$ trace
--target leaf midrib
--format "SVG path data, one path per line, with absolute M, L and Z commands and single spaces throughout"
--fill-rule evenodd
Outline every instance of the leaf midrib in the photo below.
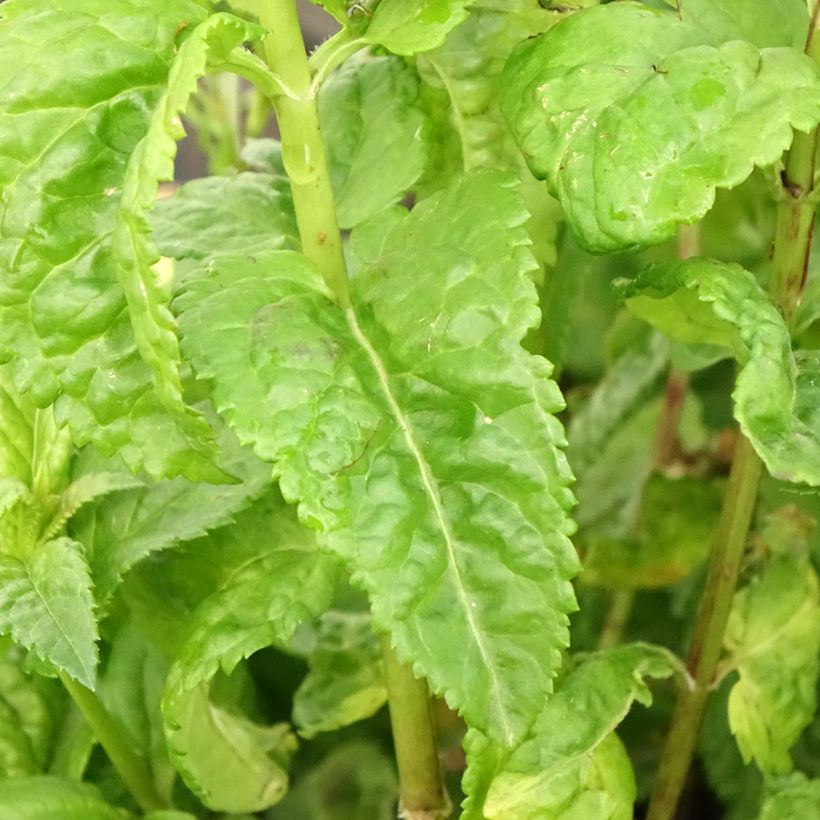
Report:
M 390 411 L 403 435 L 409 451 L 417 465 L 424 490 L 431 504 L 446 546 L 448 562 L 452 571 L 458 599 L 477 648 L 489 676 L 491 697 L 495 704 L 504 736 L 509 743 L 514 742 L 515 734 L 506 717 L 506 713 L 499 689 L 498 675 L 472 611 L 468 594 L 456 558 L 454 543 L 455 539 L 450 529 L 441 500 L 435 486 L 435 480 L 430 467 L 414 437 L 412 428 L 392 390 L 389 375 L 379 355 L 359 325 L 357 316 L 352 308 L 347 308 L 344 312 L 353 337 L 363 350 L 375 372 Z

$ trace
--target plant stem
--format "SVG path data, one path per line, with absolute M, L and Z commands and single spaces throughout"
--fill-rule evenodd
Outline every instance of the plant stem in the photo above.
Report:
M 619 589 L 613 591 L 610 608 L 605 619 L 599 638 L 598 649 L 605 650 L 617 646 L 620 642 L 625 628 L 629 619 L 634 601 L 635 593 L 633 589 Z
M 722 650 L 725 628 L 731 608 L 733 595 L 755 505 L 762 465 L 747 439 L 741 435 L 738 441 L 719 523 L 705 590 L 701 599 L 688 660 L 688 668 L 695 686 L 680 693 L 666 740 L 656 783 L 646 820 L 670 820 L 673 816 L 690 765 L 713 679 Z
M 82 714 L 119 775 L 142 810 L 147 812 L 167 808 L 166 804 L 157 792 L 151 774 L 140 757 L 135 753 L 132 742 L 117 725 L 106 708 L 96 694 L 64 673 L 60 673 L 60 678 L 67 691 Z
M 443 787 L 439 765 L 430 696 L 425 680 L 415 678 L 411 669 L 398 660 L 387 637 L 382 637 L 382 647 L 395 751 L 400 781 L 400 817 L 406 820 L 440 820 L 450 816 L 450 804 Z
M 317 268 L 343 308 L 349 306 L 348 281 L 323 140 L 320 133 L 316 101 L 310 92 L 312 81 L 294 0 L 259 0 L 258 9 L 261 24 L 273 32 L 263 41 L 268 66 L 295 95 L 296 99 L 283 95 L 276 96 L 273 101 L 281 136 L 283 163 L 289 178 L 303 253 Z
M 695 682 L 694 688 L 680 694 L 662 756 L 656 783 L 646 820 L 669 820 L 673 817 L 692 757 L 721 654 L 724 635 L 763 466 L 747 439 L 740 435 L 735 453 L 705 590 L 701 600 L 688 662 L 689 671 Z M 778 209 L 772 273 L 768 291 L 789 322 L 802 294 L 811 246 L 814 206 L 810 196 L 813 186 L 818 133 L 816 129 L 812 134 L 796 133 L 782 175 L 783 190 Z M 820 65 L 820 39 L 817 34 L 820 23 L 820 4 L 815 4 L 805 51 Z

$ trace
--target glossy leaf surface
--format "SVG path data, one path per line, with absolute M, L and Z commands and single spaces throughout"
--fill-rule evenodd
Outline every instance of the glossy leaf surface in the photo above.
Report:
M 688 342 L 706 343 L 722 347 L 742 364 L 734 391 L 735 415 L 741 427 L 772 474 L 780 478 L 820 485 L 820 356 L 815 350 L 793 354 L 788 330 L 781 316 L 751 274 L 736 265 L 701 259 L 663 264 L 649 269 L 621 288 L 630 310 L 672 337 Z
M 502 107 L 534 175 L 547 180 L 582 245 L 599 253 L 655 244 L 673 235 L 678 224 L 695 222 L 712 207 L 716 188 L 733 188 L 749 176 L 754 167 L 774 163 L 792 141 L 792 128 L 809 132 L 820 120 L 820 72 L 811 60 L 793 49 L 761 49 L 740 40 L 713 47 L 700 29 L 636 2 L 620 2 L 580 11 L 514 51 L 505 69 Z
M 564 432 L 552 414 L 562 406 L 547 361 L 524 353 L 518 343 L 537 318 L 534 289 L 526 274 L 534 267 L 521 226 L 528 217 L 507 176 L 486 172 L 470 175 L 454 188 L 420 203 L 385 234 L 378 253 L 353 280 L 355 308 L 344 311 L 334 305 L 316 272 L 301 256 L 283 253 L 256 260 L 224 260 L 178 299 L 185 347 L 199 375 L 215 380 L 215 404 L 244 441 L 253 441 L 260 457 L 275 461 L 284 497 L 299 502 L 301 520 L 328 533 L 328 542 L 350 562 L 356 579 L 370 594 L 376 624 L 390 630 L 401 659 L 410 660 L 467 720 L 509 743 L 521 735 L 549 687 L 566 641 L 566 614 L 575 606 L 568 580 L 577 570 L 577 560 L 567 538 L 570 474 L 561 450 Z M 528 636 L 537 628 L 543 639 L 535 650 Z M 239 363 L 249 360 L 256 364 L 250 377 Z

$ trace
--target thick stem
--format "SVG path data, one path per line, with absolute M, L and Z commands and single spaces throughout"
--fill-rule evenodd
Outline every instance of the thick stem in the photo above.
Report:
M 272 32 L 264 41 L 265 54 L 269 67 L 294 94 L 296 98 L 280 94 L 273 101 L 280 130 L 283 161 L 290 183 L 303 254 L 314 263 L 342 306 L 349 306 L 348 281 L 323 140 L 320 134 L 316 99 L 311 93 L 311 76 L 294 0 L 260 0 L 258 7 L 260 22 Z
M 140 807 L 145 812 L 169 808 L 156 790 L 152 776 L 141 758 L 135 753 L 132 742 L 117 725 L 96 694 L 67 675 L 61 673 L 60 678 L 66 689 L 82 714 L 119 775 Z
M 733 595 L 755 505 L 762 464 L 746 438 L 740 436 L 735 454 L 719 523 L 705 590 L 701 599 L 688 661 L 688 668 L 695 686 L 680 693 L 665 746 L 654 791 L 646 820 L 670 820 L 673 816 L 693 755 L 711 686 L 722 650 L 724 633 L 731 608 Z
M 406 820 L 441 820 L 450 816 L 450 804 L 442 784 L 429 691 L 424 680 L 416 678 L 411 669 L 399 661 L 390 645 L 389 638 L 383 637 L 382 646 L 395 751 L 400 781 L 400 817 Z

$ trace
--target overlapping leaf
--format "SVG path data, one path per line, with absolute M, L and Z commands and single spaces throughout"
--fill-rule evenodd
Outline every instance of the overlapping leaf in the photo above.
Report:
M 773 779 L 768 785 L 767 793 L 757 820 L 780 820 L 784 818 L 805 818 L 805 820 L 820 820 L 820 779 L 809 779 L 803 773 L 796 772 L 786 777 Z
M 429 150 L 429 124 L 425 113 L 419 104 L 419 84 L 416 75 L 404 61 L 394 57 L 379 57 L 362 60 L 349 60 L 323 84 L 318 100 L 320 120 L 323 132 L 332 136 L 327 143 L 329 168 L 335 195 L 339 223 L 342 228 L 351 228 L 402 198 L 424 172 Z
M 332 731 L 371 716 L 388 701 L 380 642 L 372 629 L 369 614 L 334 610 L 325 614 L 316 635 L 316 645 L 308 657 L 309 673 L 294 694 L 293 719 L 303 737 L 309 738 L 321 732 Z
M 587 820 L 624 820 L 631 817 L 635 791 L 634 779 L 628 757 L 613 732 L 636 700 L 648 706 L 652 698 L 644 679 L 669 677 L 680 665 L 667 650 L 643 644 L 634 644 L 590 656 L 564 678 L 521 744 L 512 751 L 500 749 L 479 732 L 471 729 L 465 741 L 469 766 L 464 783 L 468 796 L 463 816 L 465 820 L 561 820 L 571 817 Z
M 736 265 L 701 259 L 657 265 L 621 287 L 629 309 L 669 335 L 684 341 L 718 345 L 736 357 L 741 365 L 734 392 L 735 415 L 742 429 L 772 474 L 780 478 L 820 485 L 820 352 L 807 350 L 793 355 L 788 330 L 781 316 L 751 274 Z
M 735 41 L 716 46 L 699 28 L 635 2 L 620 2 L 576 12 L 540 37 L 523 44 L 511 55 L 504 73 L 502 107 L 534 175 L 547 180 L 580 241 L 590 250 L 602 252 L 651 245 L 670 237 L 679 223 L 691 223 L 703 216 L 713 203 L 716 188 L 737 186 L 757 167 L 775 162 L 792 141 L 792 128 L 809 132 L 820 120 L 820 73 L 811 59 L 791 48 L 761 49 L 749 42 Z
M 0 815 L 6 820 L 41 820 L 45 818 L 52 820 L 130 820 L 130 813 L 107 803 L 97 788 L 93 785 L 72 780 L 43 775 L 0 782 Z
M 247 813 L 264 809 L 281 799 L 287 788 L 287 763 L 296 743 L 286 724 L 265 728 L 208 700 L 209 681 L 220 668 L 229 673 L 245 656 L 274 643 L 286 643 L 299 623 L 317 616 L 331 603 L 338 566 L 335 557 L 318 551 L 311 534 L 300 526 L 276 496 L 269 496 L 241 515 L 235 526 L 212 533 L 226 553 L 240 552 L 247 558 L 194 613 L 189 634 L 168 677 L 163 702 L 166 735 L 172 760 L 188 784 L 210 809 Z
M 41 545 L 29 555 L 0 554 L 0 634 L 10 634 L 17 643 L 35 652 L 38 657 L 93 689 L 96 676 L 97 654 L 97 630 L 90 579 L 81 546 L 68 538 L 60 538 Z
M 792 557 L 776 557 L 762 573 L 736 595 L 725 638 L 725 644 L 730 653 L 729 663 L 738 669 L 739 679 L 730 693 L 728 709 L 730 725 L 746 762 L 753 758 L 763 772 L 773 774 L 788 772 L 792 766 L 789 750 L 805 727 L 810 723 L 816 708 L 816 689 L 820 664 L 820 596 L 817 578 L 810 565 Z
M 567 614 L 575 605 L 568 580 L 577 570 L 577 559 L 567 538 L 570 474 L 561 450 L 564 432 L 552 414 L 563 405 L 546 362 L 521 350 L 520 338 L 538 320 L 534 289 L 527 275 L 533 264 L 521 226 L 528 217 L 506 175 L 484 172 L 467 175 L 457 186 L 418 205 L 384 236 L 379 254 L 352 280 L 354 309 L 342 310 L 332 302 L 318 274 L 303 257 L 283 252 L 255 260 L 220 260 L 179 299 L 184 346 L 200 376 L 213 379 L 215 403 L 244 441 L 253 441 L 260 457 L 275 461 L 284 497 L 299 502 L 301 520 L 328 533 L 328 543 L 349 560 L 356 577 L 370 595 L 376 624 L 389 629 L 398 652 L 475 725 L 509 744 L 522 735 L 548 690 L 567 639 Z

